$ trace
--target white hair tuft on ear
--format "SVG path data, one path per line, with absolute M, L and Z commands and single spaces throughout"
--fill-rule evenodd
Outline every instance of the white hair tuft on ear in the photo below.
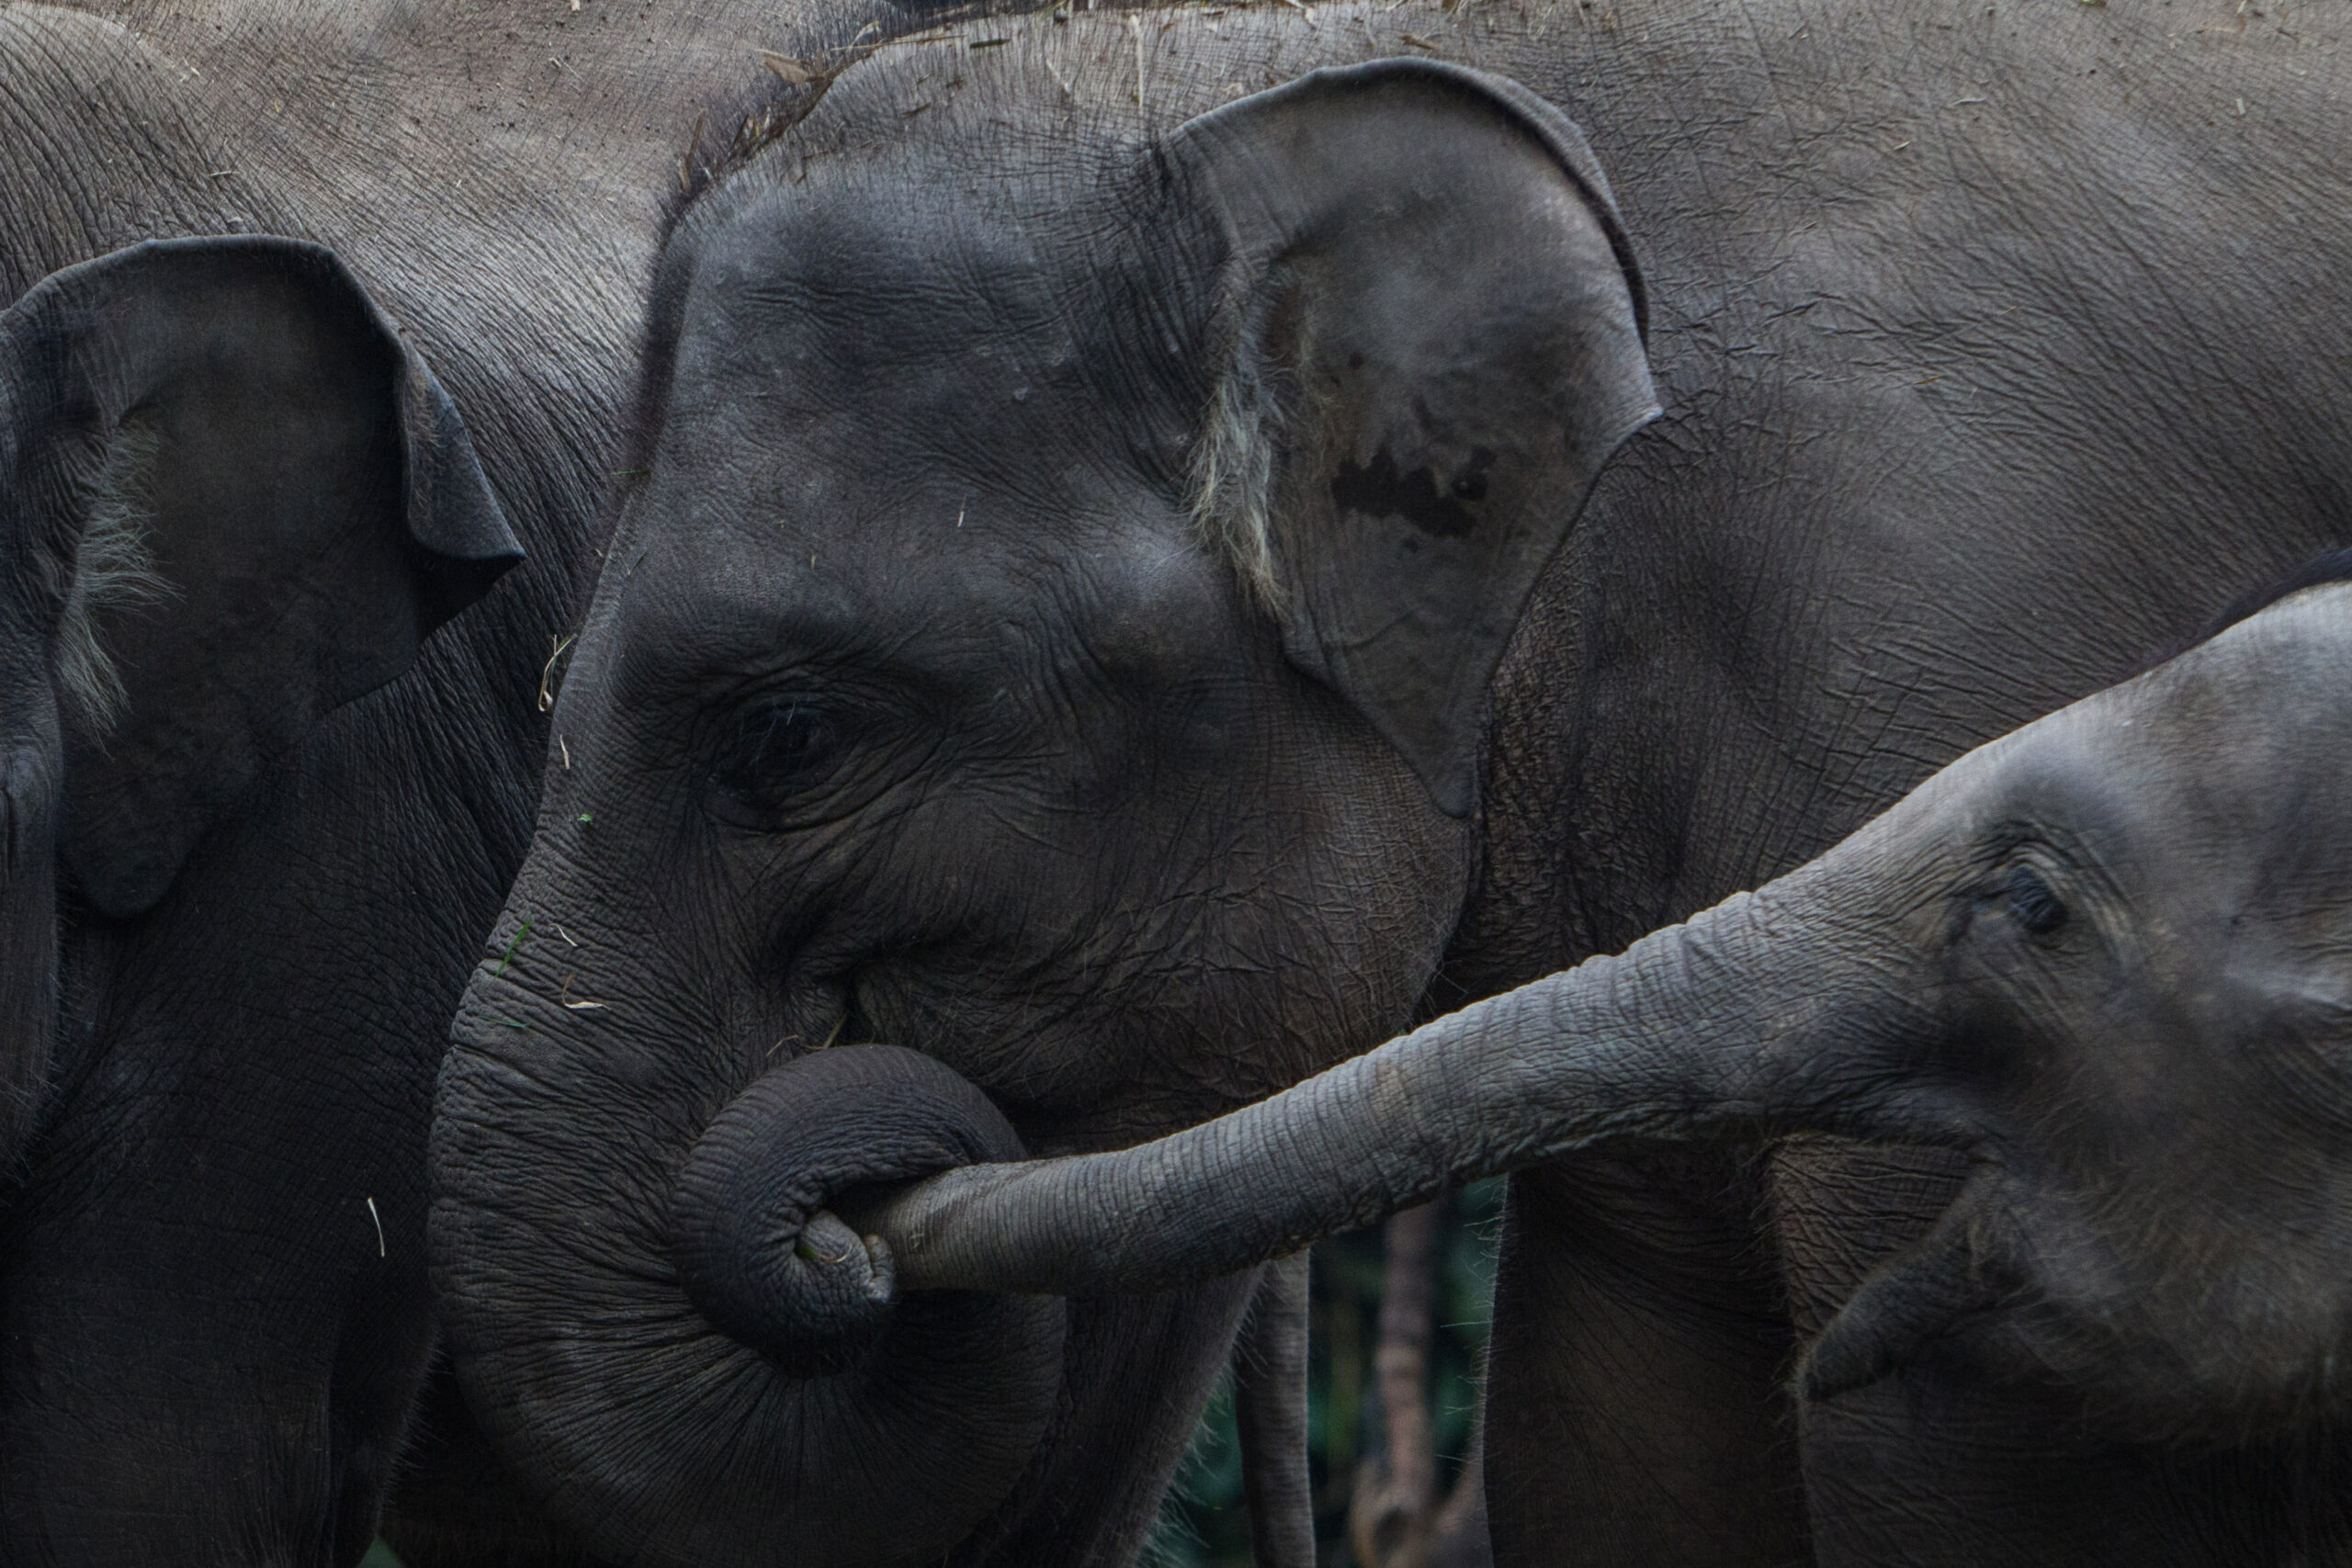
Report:
M 127 423 L 114 432 L 98 471 L 89 482 L 87 509 L 58 634 L 56 666 L 60 695 L 69 714 L 92 731 L 104 732 L 119 714 L 127 696 L 120 676 L 102 640 L 98 621 L 103 612 L 157 604 L 172 596 L 172 586 L 156 572 L 147 537 L 154 513 L 150 492 L 161 441 L 154 432 Z
M 1279 618 L 1284 614 L 1283 594 L 1276 575 L 1272 536 L 1272 487 L 1284 423 L 1280 368 L 1265 363 L 1246 336 L 1213 392 L 1193 456 L 1194 519 L 1206 543 L 1227 554 L 1250 599 Z

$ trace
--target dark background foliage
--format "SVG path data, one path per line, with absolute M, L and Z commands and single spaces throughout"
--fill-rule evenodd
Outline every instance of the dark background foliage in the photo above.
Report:
M 1328 1568 L 1388 1568 L 1384 1562 L 1365 1562 L 1351 1542 L 1350 1512 L 1359 1488 L 1371 1484 L 1384 1462 L 1387 1423 L 1380 1405 L 1374 1358 L 1380 1341 L 1385 1226 L 1331 1237 L 1314 1248 L 1310 1372 L 1310 1441 L 1320 1561 Z M 1474 1185 L 1442 1204 L 1434 1218 L 1432 1316 L 1426 1393 L 1436 1455 L 1438 1496 L 1443 1499 L 1459 1478 L 1476 1421 L 1503 1185 L 1498 1179 Z M 1154 1550 L 1159 1568 L 1248 1568 L 1252 1561 L 1229 1388 L 1221 1387 L 1196 1435 L 1175 1495 L 1164 1510 Z

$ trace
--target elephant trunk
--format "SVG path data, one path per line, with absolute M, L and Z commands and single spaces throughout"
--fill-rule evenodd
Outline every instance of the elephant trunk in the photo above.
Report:
M 469 987 L 443 1078 L 433 1147 L 435 1274 L 460 1383 L 508 1461 L 602 1559 L 713 1568 L 876 1568 L 939 1560 L 1001 1505 L 1027 1470 L 1060 1396 L 1065 1303 L 1053 1299 L 894 1292 L 888 1252 L 870 1249 L 821 1209 L 831 1193 L 1025 1153 L 1003 1118 L 978 1091 L 928 1057 L 882 1047 L 819 1051 L 763 1069 L 718 1045 L 689 1050 L 695 1024 L 651 1001 L 630 1005 L 584 969 L 592 946 L 536 942 L 518 926 Z M 543 914 L 534 924 L 571 941 L 571 925 Z
M 1863 884 L 1851 855 L 1838 854 L 1608 957 L 1465 1009 L 1248 1109 L 1179 1134 L 1119 1153 L 956 1170 L 844 1211 L 893 1254 L 900 1288 L 1081 1293 L 1149 1288 L 1230 1272 L 1425 1200 L 1453 1184 L 1519 1168 L 1603 1140 L 1717 1136 L 1807 1127 L 1885 1129 L 1903 1119 L 1901 1101 L 1871 1091 L 1889 1076 L 1871 1069 L 1870 1055 L 1907 1034 L 1899 1018 L 1918 1007 L 1892 928 L 1852 913 Z

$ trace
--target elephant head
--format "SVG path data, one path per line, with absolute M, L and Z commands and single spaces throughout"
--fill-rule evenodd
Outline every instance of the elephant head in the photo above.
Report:
M 1242 1296 L 1234 1284 L 1148 1304 L 892 1293 L 888 1264 L 814 1201 L 978 1159 L 1121 1145 L 1232 1107 L 1361 1050 L 1410 1021 L 1464 897 L 1485 689 L 1530 592 L 1607 457 L 1654 411 L 1634 274 L 1605 185 L 1573 126 L 1511 84 L 1451 67 L 1396 62 L 1321 73 L 1160 127 L 1126 103 L 1127 34 L 1095 28 L 1101 60 L 1035 59 L 1062 37 L 1040 26 L 926 89 L 921 51 L 894 51 L 850 72 L 797 131 L 722 171 L 686 206 L 658 264 L 633 457 L 601 581 L 563 677 L 536 842 L 458 1021 L 433 1142 L 436 1277 L 459 1378 L 508 1458 L 599 1551 L 634 1562 L 710 1565 L 1119 1561 L 1135 1548 L 1215 1371 Z M 1062 113 L 1069 71 L 1121 84 L 1075 157 L 998 117 Z
M 449 398 L 339 259 L 306 242 L 248 236 L 145 243 L 54 273 L 0 314 L 0 1163 L 13 1159 L 38 1116 L 59 1024 L 61 920 L 135 920 L 162 899 L 223 810 L 327 711 L 385 683 L 408 668 L 424 636 L 478 595 L 520 556 Z
M 1162 1142 L 1114 1154 L 953 1173 L 885 1201 L 854 1193 L 847 1212 L 893 1256 L 899 1287 L 1079 1292 L 1159 1284 L 1240 1268 L 1465 1180 L 1614 1138 L 1744 1139 L 1804 1130 L 1969 1149 L 1973 1172 L 1929 1236 L 1867 1279 L 1812 1348 L 1800 1376 L 1822 1398 L 1861 1385 L 1939 1341 L 1992 1375 L 2069 1385 L 2092 1420 L 2140 1438 L 2233 1440 L 2341 1411 L 2352 1389 L 2352 813 L 2344 807 L 2352 719 L 2352 586 L 2298 592 L 2171 661 L 1964 756 L 1820 860 L 1632 947 L 1450 1016 L 1255 1107 Z

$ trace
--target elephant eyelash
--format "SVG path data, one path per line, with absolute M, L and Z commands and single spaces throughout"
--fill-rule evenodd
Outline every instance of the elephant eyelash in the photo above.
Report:
M 710 777 L 722 787 L 751 797 L 782 789 L 788 792 L 821 779 L 846 748 L 849 726 L 836 706 L 797 696 L 762 700 L 737 711 L 732 732 L 711 763 Z
M 2030 865 L 2019 864 L 2012 867 L 2004 883 L 2000 893 L 2014 919 L 2031 935 L 2049 935 L 2063 927 L 2070 918 L 2067 907 L 2042 874 Z
M 712 714 L 697 750 L 707 809 L 727 826 L 758 836 L 810 829 L 842 818 L 903 776 L 923 753 L 917 742 L 926 733 L 921 714 L 903 704 L 846 700 L 838 694 L 796 693 L 752 698 L 722 714 Z

